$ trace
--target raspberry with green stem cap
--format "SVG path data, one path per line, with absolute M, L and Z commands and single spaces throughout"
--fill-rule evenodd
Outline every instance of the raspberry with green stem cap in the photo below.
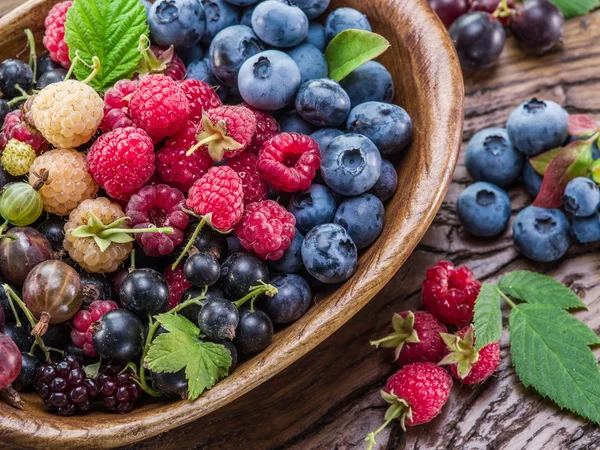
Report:
M 185 67 L 183 63 L 176 54 L 172 45 L 164 50 L 164 47 L 152 47 L 150 41 L 147 36 L 141 35 L 139 40 L 138 49 L 142 55 L 136 72 L 141 75 L 150 74 L 163 74 L 172 78 L 177 81 L 181 80 L 185 78 Z

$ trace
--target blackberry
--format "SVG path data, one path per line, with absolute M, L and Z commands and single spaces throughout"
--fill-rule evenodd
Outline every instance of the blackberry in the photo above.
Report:
M 143 392 L 134 379 L 132 372 L 129 370 L 123 372 L 123 365 L 108 364 L 103 370 L 97 381 L 99 390 L 99 394 L 98 398 L 104 408 L 109 411 L 123 414 L 131 411 Z
M 46 404 L 62 416 L 71 416 L 77 413 L 83 413 L 92 408 L 92 402 L 98 393 L 96 381 L 87 377 L 80 359 L 72 355 L 67 355 L 61 362 L 42 365 L 36 374 L 35 388 Z

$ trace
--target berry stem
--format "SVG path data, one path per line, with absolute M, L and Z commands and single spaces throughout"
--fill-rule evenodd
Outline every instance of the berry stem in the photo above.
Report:
M 4 389 L 0 390 L 0 399 L 4 400 L 7 404 L 17 409 L 24 409 L 23 403 L 19 394 L 10 384 L 9 386 Z
M 251 287 L 249 293 L 245 296 L 237 301 L 233 302 L 238 309 L 242 306 L 250 299 L 251 303 L 250 309 L 252 313 L 254 310 L 254 302 L 258 296 L 264 294 L 270 297 L 272 297 L 278 293 L 278 289 L 274 286 L 270 284 L 267 284 L 261 281 L 261 284 Z
M 193 154 L 196 150 L 202 146 L 214 141 L 216 141 L 220 139 L 222 139 L 222 135 L 218 133 L 215 133 L 199 141 L 192 147 L 186 152 L 186 156 L 189 156 Z
M 12 289 L 9 285 L 3 284 L 2 286 L 7 294 L 7 297 L 17 320 L 18 320 L 18 315 L 17 317 L 16 311 L 13 304 L 13 301 L 17 303 L 24 313 L 29 322 L 31 327 L 34 328 L 37 324 L 35 319 L 33 315 L 24 303 L 19 297 Z M 17 321 L 17 326 L 22 326 L 18 323 Z
M 105 239 L 110 236 L 116 234 L 123 234 L 121 233 L 133 234 L 151 232 L 170 234 L 174 231 L 172 227 L 164 227 L 160 228 L 154 227 L 147 228 L 133 228 L 129 229 L 119 228 L 110 228 L 105 230 L 98 233 L 98 238 Z
M 405 408 L 401 405 L 394 405 L 391 413 L 389 413 L 389 417 L 376 431 L 372 432 L 367 435 L 364 440 L 370 443 L 369 444 L 367 450 L 372 450 L 375 443 L 375 436 L 381 432 L 390 423 L 395 419 L 401 416 Z
M 25 91 L 17 84 L 16 83 L 15 88 L 23 95 L 14 98 L 8 102 L 6 103 L 10 106 L 14 106 L 13 105 L 21 101 L 29 99 L 31 96 Z
M 29 58 L 29 65 L 32 70 L 33 74 L 33 82 L 35 83 L 37 80 L 37 60 L 35 40 L 33 34 L 30 29 L 26 29 L 24 32 L 27 38 L 29 46 L 30 53 Z
M 511 10 L 508 5 L 508 0 L 501 0 L 497 8 L 492 15 L 496 18 L 502 18 L 509 17 L 511 14 Z
M 130 256 L 130 271 L 135 270 L 135 249 L 136 248 L 132 249 Z
M 498 288 L 497 287 L 498 292 L 500 295 L 506 302 L 511 308 L 517 308 L 517 305 L 505 294 Z
M 174 263 L 171 267 L 172 271 L 176 269 L 185 256 L 189 251 L 203 227 L 207 222 L 204 216 L 200 221 L 187 243 L 182 252 Z

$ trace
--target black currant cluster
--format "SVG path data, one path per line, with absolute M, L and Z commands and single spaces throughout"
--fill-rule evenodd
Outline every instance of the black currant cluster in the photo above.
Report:
M 503 50 L 506 38 L 505 28 L 510 31 L 518 42 L 525 50 L 535 54 L 543 54 L 556 47 L 561 41 L 564 28 L 564 17 L 560 9 L 549 0 L 528 0 L 524 2 L 517 0 L 428 0 L 430 5 L 438 15 L 449 31 L 455 45 L 463 70 L 470 71 L 482 70 L 492 66 Z

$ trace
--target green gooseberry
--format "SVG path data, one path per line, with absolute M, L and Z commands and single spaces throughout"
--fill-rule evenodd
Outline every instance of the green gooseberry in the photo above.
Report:
M 42 198 L 36 189 L 27 183 L 23 182 L 15 182 L 6 185 L 3 189 L 0 198 L 0 214 L 4 220 L 15 226 L 26 226 L 31 224 L 37 220 L 42 213 L 43 207 Z

